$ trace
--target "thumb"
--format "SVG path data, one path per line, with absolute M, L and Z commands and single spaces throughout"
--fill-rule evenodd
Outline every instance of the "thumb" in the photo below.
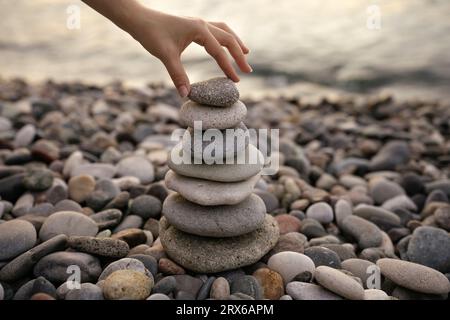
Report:
M 177 89 L 180 96 L 184 98 L 189 94 L 190 88 L 190 84 L 189 79 L 187 75 L 181 62 L 180 57 L 172 57 L 165 60 L 164 64 L 174 84 Z

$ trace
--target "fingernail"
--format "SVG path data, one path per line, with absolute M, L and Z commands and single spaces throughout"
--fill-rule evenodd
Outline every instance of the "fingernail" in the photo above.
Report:
M 177 88 L 180 96 L 182 97 L 180 98 L 184 98 L 187 97 L 189 92 L 188 91 L 187 87 L 184 85 L 181 86 Z

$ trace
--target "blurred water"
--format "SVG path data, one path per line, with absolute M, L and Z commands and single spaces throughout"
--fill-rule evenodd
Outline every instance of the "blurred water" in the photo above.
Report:
M 365 92 L 388 88 L 396 92 L 404 92 L 418 96 L 450 97 L 450 1 L 444 0 L 252 0 L 227 1 L 211 0 L 149 0 L 144 2 L 156 9 L 176 14 L 194 16 L 216 21 L 225 21 L 237 31 L 251 49 L 250 61 L 255 71 L 251 76 L 243 77 L 241 88 L 244 93 L 276 87 L 285 87 L 297 82 L 302 81 L 353 91 Z M 80 1 L 54 0 L 0 0 L 0 76 L 21 76 L 34 80 L 49 78 L 60 80 L 78 79 L 90 82 L 105 82 L 115 79 L 122 79 L 128 82 L 141 84 L 151 81 L 167 81 L 168 77 L 162 65 L 129 36 Z M 201 80 L 220 73 L 219 69 L 201 48 L 192 45 L 183 56 L 191 81 Z M 66 26 L 66 8 L 73 3 L 81 7 L 81 29 L 69 30 Z M 368 16 L 367 7 L 374 4 L 381 9 L 381 30 L 369 30 L 366 25 Z

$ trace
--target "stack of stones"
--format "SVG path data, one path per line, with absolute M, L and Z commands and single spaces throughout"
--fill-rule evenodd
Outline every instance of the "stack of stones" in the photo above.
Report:
M 168 196 L 163 205 L 163 217 L 160 222 L 160 232 L 161 242 L 170 258 L 190 270 L 203 273 L 214 273 L 237 268 L 255 263 L 274 247 L 280 237 L 276 221 L 266 213 L 266 207 L 260 197 L 253 193 L 254 188 L 260 177 L 264 164 L 264 156 L 249 140 L 249 131 L 243 123 L 247 113 L 246 107 L 239 99 L 239 93 L 234 83 L 227 78 L 215 78 L 210 80 L 192 85 L 188 101 L 181 107 L 180 118 L 184 125 L 188 127 L 179 144 L 174 147 L 169 157 L 169 170 L 165 178 L 166 186 L 175 192 Z M 213 139 L 207 142 L 203 134 L 212 131 L 222 134 L 223 139 Z M 197 121 L 201 122 L 202 130 L 194 129 Z M 229 133 L 231 129 L 234 134 L 231 142 Z

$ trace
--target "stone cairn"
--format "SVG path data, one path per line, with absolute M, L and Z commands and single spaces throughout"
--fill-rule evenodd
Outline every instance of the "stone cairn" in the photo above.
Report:
M 226 78 L 215 78 L 210 80 L 193 84 L 189 96 L 190 100 L 183 104 L 180 111 L 180 118 L 183 124 L 188 127 L 179 144 L 173 148 L 168 159 L 170 169 L 165 178 L 166 187 L 176 192 L 168 196 L 163 205 L 163 215 L 160 226 L 161 243 L 169 257 L 184 267 L 193 271 L 203 273 L 214 273 L 237 268 L 255 263 L 259 260 L 278 242 L 279 230 L 274 218 L 266 213 L 265 203 L 252 191 L 260 178 L 264 163 L 264 156 L 249 140 L 249 131 L 243 123 L 247 111 L 246 107 L 239 99 L 239 93 L 234 83 Z M 220 130 L 224 138 L 205 142 L 201 135 L 209 129 Z M 235 136 L 230 143 L 226 129 L 232 129 Z M 194 121 L 201 121 L 202 131 L 194 128 Z M 207 156 L 207 148 L 214 149 L 212 158 Z M 185 155 L 190 161 L 179 161 Z M 213 159 L 223 159 L 223 164 Z M 197 137 L 194 131 L 200 131 Z

